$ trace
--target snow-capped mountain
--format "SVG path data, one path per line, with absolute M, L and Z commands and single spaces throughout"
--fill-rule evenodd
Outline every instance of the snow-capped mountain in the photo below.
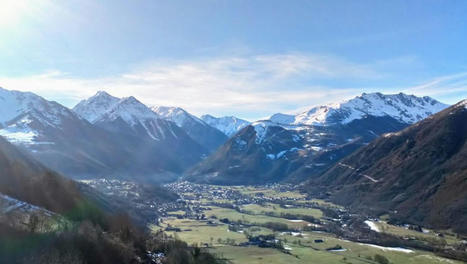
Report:
M 364 94 L 343 102 L 324 106 L 314 107 L 309 110 L 296 115 L 278 114 L 274 115 L 268 120 L 255 121 L 238 132 L 214 154 L 187 172 L 187 179 L 203 182 L 229 184 L 256 184 L 270 181 L 291 180 L 299 181 L 323 171 L 350 153 L 385 133 L 399 131 L 407 126 L 441 110 L 448 106 L 428 97 L 419 97 L 403 94 L 391 95 L 375 94 Z
M 99 128 L 94 126 L 69 109 L 55 102 L 48 101 L 40 96 L 27 92 L 11 91 L 0 88 L 0 109 L 0 135 L 4 137 L 11 142 L 26 149 L 36 158 L 51 168 L 70 176 L 77 176 L 90 173 L 99 173 L 114 166 L 119 157 L 126 157 L 126 152 L 119 146 L 116 137 Z M 107 153 L 115 153 L 115 157 L 110 157 Z
M 120 101 L 120 99 L 111 95 L 104 91 L 98 91 L 94 96 L 80 102 L 73 108 L 73 111 L 93 124 L 101 115 Z
M 236 133 L 243 128 L 250 124 L 251 123 L 247 121 L 233 116 L 217 117 L 215 117 L 211 115 L 206 114 L 201 117 L 202 120 L 211 126 L 219 130 L 229 137 L 230 137 Z
M 118 134 L 122 143 L 127 148 L 136 148 L 132 151 L 138 158 L 139 162 L 147 163 L 142 168 L 149 166 L 154 169 L 159 167 L 169 171 L 180 172 L 185 168 L 192 165 L 201 159 L 208 151 L 194 140 L 181 128 L 175 123 L 165 119 L 153 111 L 134 97 L 116 98 L 104 92 L 98 92 L 97 94 L 77 104 L 73 109 L 77 113 L 83 118 L 91 121 L 94 125 L 114 134 Z
M 444 109 L 448 106 L 429 97 L 418 97 L 401 93 L 397 94 L 386 95 L 379 93 L 373 93 L 367 94 L 365 93 L 352 99 L 338 103 L 314 107 L 309 110 L 296 115 L 278 114 L 271 116 L 270 120 L 276 123 L 294 125 L 320 125 L 347 124 L 357 119 L 361 119 L 367 116 L 372 116 L 379 117 L 388 116 L 404 123 L 411 124 L 419 121 L 427 117 Z
M 65 120 L 78 118 L 73 112 L 57 103 L 45 100 L 41 97 L 29 92 L 10 91 L 0 87 L 0 135 L 5 137 L 12 142 L 26 144 L 37 144 L 44 143 L 42 139 L 46 136 L 42 132 L 48 128 L 59 128 Z
M 82 101 L 72 109 L 83 118 L 96 125 L 101 126 L 119 133 L 123 132 L 128 133 L 148 136 L 154 140 L 159 140 L 164 139 L 169 136 L 177 138 L 179 130 L 174 131 L 173 124 L 165 122 L 155 113 L 145 105 L 132 96 L 123 98 L 119 98 L 112 96 L 105 92 L 99 91 L 94 96 Z M 113 128 L 111 126 L 119 125 Z
M 162 118 L 173 122 L 182 129 L 191 137 L 197 142 L 204 147 L 210 151 L 214 151 L 221 145 L 227 141 L 227 137 L 220 131 L 214 127 L 211 126 L 199 118 L 189 113 L 183 109 L 179 107 L 155 106 L 151 108 L 158 116 Z

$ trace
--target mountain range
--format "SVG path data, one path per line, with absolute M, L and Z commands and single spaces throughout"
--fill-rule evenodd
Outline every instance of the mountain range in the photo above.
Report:
M 113 176 L 132 175 L 144 177 L 148 179 L 155 178 L 165 180 L 173 179 L 186 168 L 193 165 L 209 153 L 208 149 L 194 140 L 181 128 L 174 123 L 160 117 L 149 108 L 133 97 L 119 99 L 111 96 L 104 92 L 100 92 L 87 100 L 83 101 L 75 107 L 76 112 L 56 103 L 29 92 L 10 91 L 0 88 L 0 134 L 17 146 L 26 150 L 37 159 L 53 169 L 72 177 L 78 178 L 98 175 Z M 219 137 L 224 138 L 223 134 L 216 130 Z
M 467 128 L 467 99 L 400 131 L 386 134 L 343 159 L 322 175 L 311 180 L 304 185 L 304 189 L 316 195 L 320 194 L 337 203 L 342 204 L 354 209 L 370 211 L 377 215 L 389 213 L 393 221 L 414 223 L 424 226 L 442 229 L 453 228 L 456 232 L 467 233 L 467 202 Z
M 428 97 L 419 97 L 403 94 L 386 95 L 379 93 L 364 94 L 342 102 L 314 107 L 294 115 L 278 113 L 265 120 L 250 122 L 232 116 L 217 118 L 207 114 L 199 118 L 178 107 L 154 106 L 150 108 L 133 97 L 117 98 L 103 91 L 98 92 L 93 96 L 80 102 L 71 110 L 55 102 L 48 101 L 34 94 L 0 89 L 1 110 L 0 123 L 0 134 L 16 145 L 27 150 L 37 159 L 53 169 L 75 178 L 82 178 L 99 175 L 107 177 L 129 177 L 143 181 L 161 182 L 174 180 L 183 173 L 185 179 L 196 182 L 220 184 L 258 184 L 281 181 L 300 183 L 325 171 L 341 159 L 385 133 L 396 132 L 443 109 L 448 106 Z
M 340 103 L 314 107 L 309 110 L 295 115 L 283 114 L 275 114 L 268 119 L 254 122 L 244 128 L 230 138 L 219 150 L 185 173 L 185 178 L 194 182 L 221 184 L 260 184 L 268 182 L 289 181 L 298 183 L 322 172 L 334 165 L 337 161 L 385 133 L 398 131 L 443 109 L 448 106 L 428 97 L 419 97 L 404 94 L 384 95 L 380 93 L 363 94 Z

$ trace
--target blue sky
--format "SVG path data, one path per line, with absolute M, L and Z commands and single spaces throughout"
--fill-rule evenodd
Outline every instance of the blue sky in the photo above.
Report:
M 292 1 L 256 1 L 216 0 L 196 1 L 122 0 L 80 1 L 38 0 L 4 0 L 0 15 L 0 86 L 9 89 L 33 91 L 49 99 L 58 101 L 70 107 L 99 90 L 105 90 L 117 96 L 135 96 L 148 105 L 179 105 L 196 114 L 235 115 L 252 120 L 278 112 L 292 112 L 310 106 L 348 98 L 366 92 L 379 91 L 385 93 L 405 92 L 420 95 L 428 95 L 447 103 L 453 103 L 467 97 L 467 1 Z

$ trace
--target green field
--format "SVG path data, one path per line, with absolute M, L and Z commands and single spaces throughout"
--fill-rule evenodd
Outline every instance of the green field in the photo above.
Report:
M 282 214 L 291 214 L 296 215 L 311 216 L 318 219 L 322 217 L 323 215 L 322 211 L 318 209 L 312 208 L 305 208 L 301 207 L 297 208 L 284 208 L 278 205 L 272 204 L 270 203 L 265 205 L 251 204 L 245 205 L 240 208 L 251 214 L 263 215 L 267 213 L 271 213 L 276 216 L 280 216 Z
M 179 232 L 175 232 L 171 231 L 166 233 L 186 242 L 189 244 L 213 244 L 214 246 L 219 245 L 218 240 L 220 237 L 223 240 L 230 239 L 234 240 L 236 244 L 237 243 L 246 242 L 247 240 L 244 234 L 236 232 L 232 232 L 228 230 L 228 226 L 224 224 L 219 224 L 211 225 L 204 221 L 200 221 L 188 219 L 166 219 L 163 226 L 165 227 L 169 224 L 174 227 L 180 228 L 183 231 Z M 157 231 L 157 228 L 153 228 L 154 231 Z
M 247 187 L 239 186 L 235 189 L 246 195 L 255 195 L 261 193 L 266 197 L 273 198 L 279 198 L 298 199 L 304 199 L 305 195 L 295 191 L 290 191 L 280 192 L 272 189 L 253 187 Z
M 206 216 L 209 218 L 212 216 L 216 216 L 218 219 L 223 218 L 227 218 L 231 221 L 242 221 L 243 223 L 254 224 L 264 224 L 269 222 L 273 222 L 282 223 L 287 225 L 291 228 L 297 229 L 301 229 L 309 223 L 305 221 L 298 222 L 294 222 L 286 219 L 277 217 L 262 215 L 253 215 L 242 213 L 232 209 L 212 206 L 210 210 L 205 211 Z

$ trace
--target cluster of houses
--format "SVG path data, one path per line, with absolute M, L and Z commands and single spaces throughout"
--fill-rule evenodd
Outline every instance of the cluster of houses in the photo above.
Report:
M 270 196 L 260 192 L 256 192 L 253 194 L 245 194 L 240 191 L 238 187 L 234 186 L 220 186 L 201 184 L 197 184 L 184 181 L 185 182 L 177 182 L 164 185 L 167 189 L 178 194 L 184 201 L 198 201 L 203 199 L 213 201 L 224 201 L 222 200 L 234 201 L 234 205 L 238 206 L 248 204 L 280 203 L 284 203 L 288 201 L 298 201 L 302 198 L 278 196 Z M 296 187 L 294 185 L 284 184 L 270 184 L 261 187 L 261 189 L 270 190 L 274 190 L 281 192 L 293 191 Z M 242 188 L 249 188 L 247 185 Z
M 82 180 L 81 182 L 95 189 L 106 196 L 111 197 L 113 201 L 120 201 L 128 207 L 136 210 L 138 214 L 147 220 L 147 222 L 151 222 L 161 216 L 166 216 L 168 212 L 182 209 L 184 210 L 186 205 L 178 201 L 165 201 L 161 202 L 157 194 L 147 190 L 140 184 L 133 182 L 114 179 L 94 179 L 90 180 Z

